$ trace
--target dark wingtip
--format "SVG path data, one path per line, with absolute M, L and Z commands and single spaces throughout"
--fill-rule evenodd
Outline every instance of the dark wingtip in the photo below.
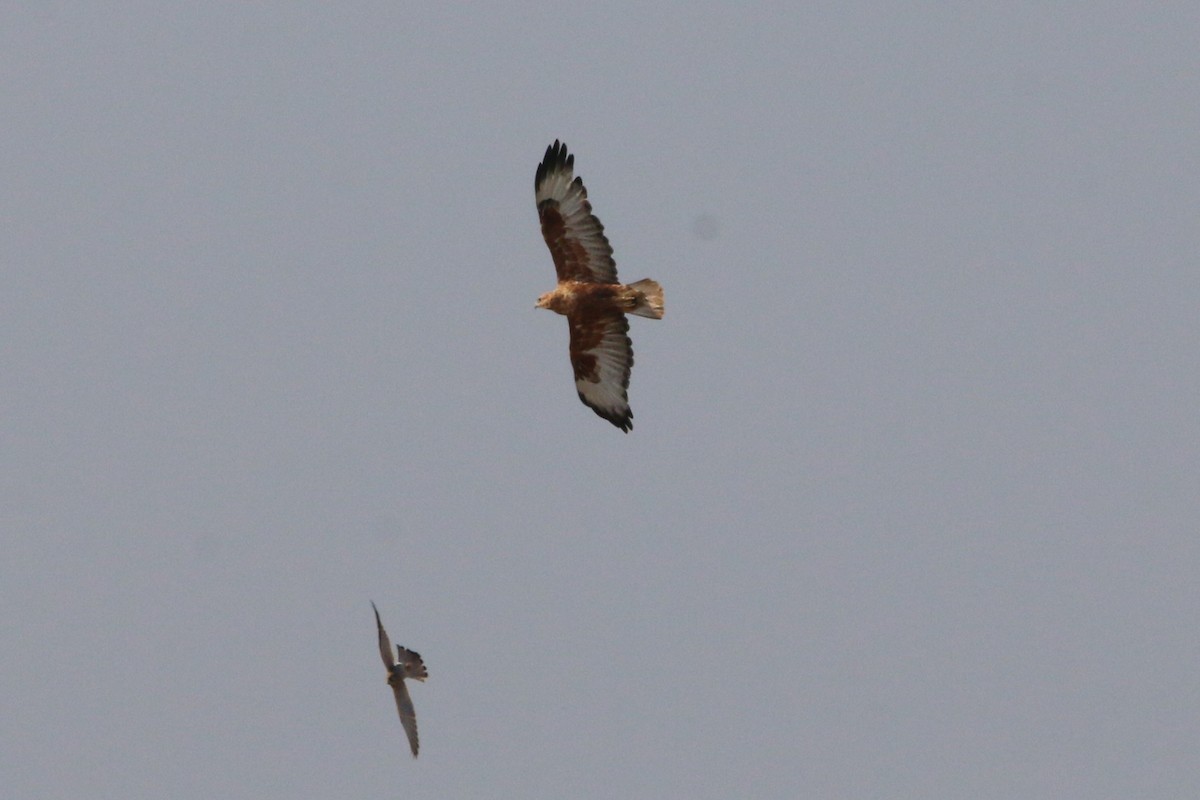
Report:
M 602 415 L 606 419 L 627 434 L 632 430 L 633 426 L 632 420 L 633 416 L 632 410 L 630 409 L 620 416 L 614 415 Z
M 574 159 L 568 152 L 568 147 L 557 139 L 547 150 L 547 156 L 552 158 L 554 163 L 562 165 L 566 165 Z
M 547 147 L 542 162 L 538 165 L 535 175 L 535 190 L 539 187 L 544 179 L 552 173 L 564 170 L 569 171 L 573 170 L 573 154 L 569 154 L 566 144 L 557 139 Z
M 612 413 L 597 407 L 588 402 L 582 392 L 577 392 L 581 402 L 599 416 L 620 429 L 624 432 L 629 433 L 633 427 L 633 413 L 631 409 L 627 410 L 624 414 L 620 414 Z

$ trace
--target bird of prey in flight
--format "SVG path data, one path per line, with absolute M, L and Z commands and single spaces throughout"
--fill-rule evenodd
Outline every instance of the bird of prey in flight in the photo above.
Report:
M 405 679 L 423 681 L 429 676 L 420 654 L 397 645 L 397 654 L 393 657 L 390 640 L 383 626 L 377 609 L 372 601 L 377 625 L 379 650 L 388 674 L 387 681 L 392 688 L 402 725 L 407 735 L 413 757 L 417 758 L 419 745 L 417 724 L 414 707 L 405 684 Z
M 567 317 L 569 328 L 569 353 L 579 398 L 600 416 L 627 433 L 633 426 L 627 391 L 634 358 L 626 313 L 658 320 L 663 316 L 663 290 L 658 283 L 647 278 L 628 285 L 618 283 L 613 252 L 598 218 L 593 213 L 581 178 L 573 176 L 574 156 L 568 154 L 566 146 L 558 141 L 548 147 L 535 175 L 535 199 L 543 236 L 551 252 L 558 279 L 556 289 L 540 296 L 535 307 L 552 310 Z

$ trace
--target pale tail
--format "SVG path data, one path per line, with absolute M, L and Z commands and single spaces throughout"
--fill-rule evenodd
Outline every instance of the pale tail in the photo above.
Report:
M 661 319 L 664 313 L 663 292 L 662 288 L 656 281 L 649 279 L 644 279 L 628 285 L 632 289 L 636 290 L 639 294 L 637 305 L 627 313 L 654 319 Z

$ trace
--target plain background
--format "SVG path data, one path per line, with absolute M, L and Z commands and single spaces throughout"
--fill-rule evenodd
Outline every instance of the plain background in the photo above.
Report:
M 480 4 L 435 10 L 392 3 L 12 3 L 0 28 L 0 259 L 0 769 L 6 798 L 1183 798 L 1200 792 L 1200 423 L 1200 218 L 1200 11 L 1195 3 L 779 4 Z M 555 279 L 533 210 L 533 170 L 554 138 L 569 144 L 627 281 L 652 276 L 666 287 L 666 319 L 633 321 L 635 430 L 626 436 L 580 404 L 572 387 L 565 321 L 532 305 Z M 413 687 L 424 750 L 410 759 L 376 650 L 372 598 L 394 640 L 423 653 L 432 678 Z

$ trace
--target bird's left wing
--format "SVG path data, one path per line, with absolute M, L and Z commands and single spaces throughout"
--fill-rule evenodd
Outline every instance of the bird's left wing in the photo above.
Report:
M 390 672 L 395 663 L 392 656 L 390 640 L 381 622 L 379 613 L 372 600 L 372 605 L 377 623 L 379 650 L 385 666 Z
M 548 149 L 535 174 L 535 198 L 543 235 L 553 259 L 559 281 L 580 281 L 602 283 L 617 283 L 616 270 L 612 248 L 605 235 L 603 226 L 593 212 L 581 179 L 573 176 L 573 155 L 568 155 L 566 146 L 556 140 Z

